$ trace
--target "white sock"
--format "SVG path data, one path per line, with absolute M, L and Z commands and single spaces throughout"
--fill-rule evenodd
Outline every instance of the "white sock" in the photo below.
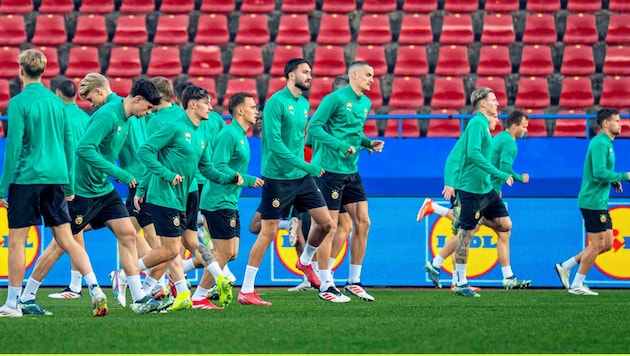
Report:
M 312 259 L 314 255 L 318 248 L 313 246 L 309 243 L 307 242 L 301 255 L 300 256 L 300 263 L 302 263 L 302 265 L 307 265 L 311 264 Z
M 441 216 L 445 216 L 448 213 L 449 209 L 443 206 L 432 201 L 431 205 L 434 212 L 435 213 Z
M 189 291 L 188 286 L 187 288 L 186 280 L 184 279 L 174 282 L 178 295 L 185 292 Z
M 432 262 L 433 267 L 440 269 L 445 260 L 442 256 L 438 254 L 439 255 L 435 256 Z
M 457 279 L 456 286 L 460 286 L 464 285 L 468 283 L 466 275 L 466 269 L 467 265 L 465 264 L 457 264 L 455 265 L 456 269 Z
M 334 284 L 332 278 L 331 270 L 329 269 L 325 269 L 327 270 L 320 270 L 318 274 L 321 282 L 320 291 L 326 291 L 329 287 L 334 286 Z
M 135 301 L 139 301 L 145 298 L 146 294 L 142 288 L 139 275 L 136 275 L 132 276 L 127 276 L 127 283 L 133 300 Z
M 253 266 L 247 265 L 241 290 L 242 293 L 252 293 L 254 290 L 254 283 L 256 275 L 258 271 L 258 268 Z
M 561 266 L 566 269 L 571 269 L 576 266 L 578 265 L 578 264 L 574 257 L 572 257 L 567 260 L 561 263 Z
M 215 281 L 218 280 L 219 276 L 223 275 L 222 270 L 217 261 L 215 261 L 211 263 L 205 268 L 214 276 Z
M 39 287 L 41 283 L 42 282 L 34 280 L 31 276 L 28 281 L 20 298 L 21 303 L 22 302 L 26 302 L 31 300 L 35 300 L 37 291 Z
M 143 271 L 147 270 L 147 268 L 145 264 L 144 263 L 142 258 L 141 257 L 138 261 L 138 265 L 139 271 Z
M 89 292 L 92 297 L 93 294 L 93 290 L 98 287 L 99 287 L 98 282 L 94 273 L 90 272 L 84 276 L 84 278 L 88 287 Z
M 82 288 L 82 278 L 83 278 L 80 272 L 75 270 L 71 270 L 71 278 L 70 282 L 69 287 L 70 290 L 76 293 L 80 292 Z
M 190 258 L 182 261 L 184 274 L 185 273 L 187 273 L 196 269 L 194 262 L 192 258 Z
M 585 279 L 585 275 L 578 273 L 577 272 L 571 285 L 572 290 L 574 288 L 578 288 L 583 286 L 583 283 Z
M 143 289 L 146 294 L 151 294 L 151 292 L 154 286 L 158 284 L 157 280 L 152 277 L 148 275 L 146 277 L 142 286 Z
M 348 282 L 349 284 L 358 283 L 360 282 L 360 278 L 362 267 L 362 265 L 356 264 L 350 264 Z
M 319 270 L 318 263 L 317 261 L 312 261 L 311 263 L 313 268 L 315 271 L 316 272 L 320 271 Z
M 453 271 L 452 276 L 452 284 L 454 287 L 457 283 L 457 275 L 456 271 Z
M 282 220 L 279 222 L 278 229 L 282 229 L 287 230 L 288 228 L 288 220 Z
M 332 257 L 329 260 L 329 267 L 332 271 L 333 265 L 334 267 L 335 261 L 336 259 Z
M 199 301 L 204 299 L 208 297 L 207 296 L 209 290 L 198 286 L 195 292 L 192 297 L 192 300 L 195 301 Z
M 222 271 L 223 273 L 228 279 L 232 280 L 236 280 L 236 277 L 230 269 L 227 263 L 226 263 Z
M 513 273 L 510 265 L 503 267 L 501 267 L 501 269 L 503 277 L 504 278 L 508 278 L 513 276 Z
M 13 287 L 9 286 L 8 288 L 8 292 L 7 296 L 6 305 L 12 308 L 13 309 L 17 309 L 22 289 L 21 287 Z
M 160 289 L 165 289 L 166 287 L 166 279 L 165 274 L 162 274 L 162 275 L 158 281 L 158 285 L 162 288 Z

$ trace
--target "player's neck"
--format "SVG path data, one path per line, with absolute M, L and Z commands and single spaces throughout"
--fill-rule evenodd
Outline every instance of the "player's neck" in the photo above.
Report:
M 355 94 L 359 97 L 363 95 L 364 94 L 362 90 L 354 83 L 350 83 L 350 86 Z
M 287 87 L 294 97 L 298 98 L 298 97 L 302 95 L 303 91 L 303 90 L 295 86 L 294 83 L 289 83 L 288 82 Z
M 244 131 L 247 131 L 252 125 L 245 121 L 245 119 L 241 117 L 235 117 L 234 120 L 242 127 Z
M 194 112 L 187 110 L 186 113 L 189 119 L 195 126 L 199 126 L 201 121 L 201 118 L 197 116 Z
M 41 78 L 32 78 L 24 76 L 21 78 L 23 85 L 24 86 L 25 86 L 29 84 L 36 83 L 41 83 Z

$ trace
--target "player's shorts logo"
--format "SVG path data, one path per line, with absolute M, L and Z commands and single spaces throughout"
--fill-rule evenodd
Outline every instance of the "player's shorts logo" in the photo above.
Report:
M 235 218 L 231 218 L 229 224 L 231 228 L 237 227 L 236 226 L 236 220 Z
M 606 214 L 601 214 L 600 217 L 600 222 L 602 223 L 606 223 L 607 219 Z
M 290 239 L 289 232 L 285 229 L 279 229 L 273 244 L 275 253 L 278 258 L 284 267 L 295 275 L 302 276 L 303 272 L 299 270 L 295 267 L 298 257 L 295 247 L 290 245 Z M 347 254 L 348 240 L 346 240 L 339 254 L 336 258 L 335 261 L 331 267 L 333 271 L 341 264 Z
M 279 198 L 274 198 L 271 203 L 273 208 L 278 208 L 280 206 L 280 202 Z
M 333 190 L 331 194 L 332 199 L 335 200 L 339 199 L 339 191 L 337 190 Z
M 84 220 L 82 215 L 77 215 L 74 221 L 77 226 L 81 225 L 83 221 Z
M 630 206 L 616 206 L 609 209 L 610 217 L 613 224 L 613 240 L 611 250 L 598 256 L 594 263 L 598 270 L 607 276 L 616 279 L 630 279 L 630 251 Z M 586 242 L 588 245 L 590 242 L 587 237 Z
M 0 278 L 8 278 L 8 249 L 9 245 L 8 236 L 8 227 L 7 210 L 4 208 L 0 208 L 0 262 Z M 32 226 L 28 231 L 25 246 L 25 263 L 26 269 L 30 268 L 36 260 L 38 254 L 41 246 L 41 240 L 38 227 Z
M 180 218 L 177 216 L 175 216 L 171 219 L 173 220 L 173 224 L 175 227 L 179 227 L 180 225 Z

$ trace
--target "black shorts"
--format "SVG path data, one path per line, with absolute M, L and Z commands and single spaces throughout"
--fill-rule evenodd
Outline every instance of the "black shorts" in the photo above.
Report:
M 451 204 L 450 209 L 453 209 L 458 203 L 456 196 L 457 196 L 457 190 L 453 196 L 451 196 L 450 201 Z
M 317 181 L 318 186 L 325 200 L 329 210 L 339 210 L 343 206 L 350 203 L 354 203 L 362 201 L 367 201 L 366 193 L 360 176 L 358 173 L 350 174 L 341 174 L 326 172 Z
M 460 220 L 460 228 L 463 230 L 474 230 L 481 218 L 492 219 L 509 216 L 506 208 L 502 200 L 498 195 L 495 190 L 491 190 L 488 194 L 475 194 L 459 190 L 457 191 L 458 199 L 461 205 Z
M 262 219 L 279 219 L 282 217 L 287 216 L 292 205 L 297 212 L 304 212 L 312 209 L 326 206 L 324 199 L 315 182 L 312 176 L 308 175 L 302 178 L 294 180 L 277 180 L 268 178 L 264 178 L 265 183 L 263 186 L 260 210 Z
M 226 209 L 218 209 L 220 210 L 213 211 L 201 210 L 206 220 L 212 239 L 223 239 L 227 240 L 235 237 L 240 238 L 240 233 L 241 225 L 238 210 Z
M 607 230 L 612 230 L 612 220 L 608 211 L 606 210 L 594 210 L 584 209 L 580 208 L 584 221 L 585 230 L 589 233 L 596 233 L 603 232 Z
M 198 184 L 198 193 L 200 197 L 201 195 L 202 194 L 204 185 L 202 184 Z
M 67 204 L 71 219 L 72 234 L 76 234 L 82 230 L 89 223 L 94 230 L 105 227 L 105 223 L 110 220 L 129 217 L 128 212 L 121 198 L 114 189 L 113 191 L 101 197 L 89 198 L 82 197 L 77 195 L 74 200 Z
M 183 229 L 197 231 L 197 219 L 199 210 L 200 200 L 200 191 L 195 191 L 189 193 L 187 200 L 186 209 L 186 219 L 183 225 Z
M 179 237 L 183 236 L 184 226 L 186 223 L 186 214 L 180 210 L 158 206 L 147 202 L 145 209 L 148 209 L 154 219 L 154 225 L 157 235 L 161 237 Z
M 136 218 L 141 228 L 143 228 L 153 223 L 151 215 L 148 210 L 142 208 L 146 205 L 144 202 L 140 204 L 141 210 L 139 211 L 135 209 L 134 202 L 134 197 L 136 192 L 136 188 L 129 188 L 129 192 L 125 203 L 129 216 Z
M 13 229 L 34 226 L 38 226 L 42 224 L 42 216 L 45 226 L 55 227 L 70 222 L 70 216 L 68 210 L 68 203 L 65 196 L 64 186 L 59 184 L 34 184 L 30 185 L 10 184 L 8 195 L 8 227 Z

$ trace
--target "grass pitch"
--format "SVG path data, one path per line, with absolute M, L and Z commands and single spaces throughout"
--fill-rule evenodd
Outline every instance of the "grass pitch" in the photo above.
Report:
M 161 314 L 133 315 L 130 310 L 121 308 L 108 290 L 110 314 L 103 318 L 92 318 L 89 298 L 74 300 L 55 300 L 47 298 L 47 294 L 58 289 L 42 289 L 38 294 L 39 305 L 55 313 L 52 317 L 24 317 L 20 319 L 0 318 L 0 349 L 2 353 L 179 353 L 398 353 L 628 353 L 630 349 L 630 321 L 628 310 L 629 290 L 600 290 L 600 296 L 594 297 L 569 295 L 565 290 L 482 290 L 482 298 L 455 297 L 449 290 L 419 289 L 369 289 L 377 301 L 370 303 L 354 299 L 350 303 L 338 305 L 319 300 L 315 291 L 291 293 L 283 289 L 261 289 L 258 294 L 273 303 L 272 307 L 243 306 L 235 302 L 222 311 L 190 310 Z M 0 289 L 0 302 L 5 300 L 7 291 Z

